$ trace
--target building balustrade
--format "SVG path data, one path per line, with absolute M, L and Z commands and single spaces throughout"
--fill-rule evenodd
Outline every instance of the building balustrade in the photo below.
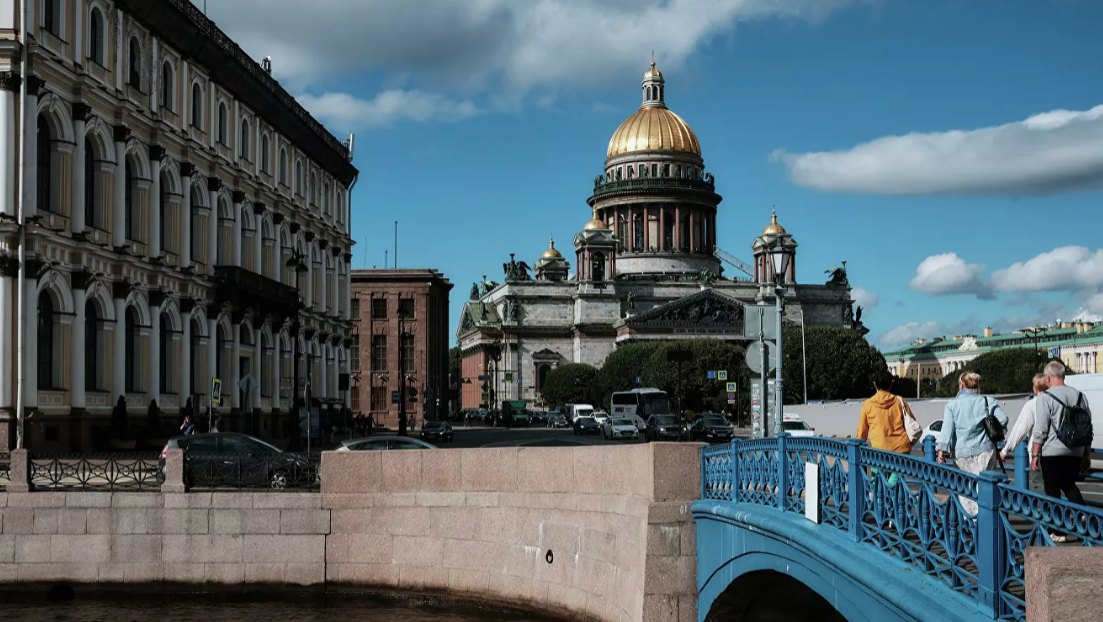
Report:
M 666 191 L 673 190 L 683 190 L 714 193 L 716 184 L 710 175 L 706 180 L 697 180 L 685 178 L 658 177 L 652 178 L 641 178 L 626 180 L 604 181 L 604 176 L 595 181 L 594 192 L 594 197 L 611 193 L 623 191 L 630 191 L 634 192 L 652 190 Z

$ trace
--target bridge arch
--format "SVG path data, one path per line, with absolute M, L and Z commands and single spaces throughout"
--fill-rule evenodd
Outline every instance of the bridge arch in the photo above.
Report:
M 819 622 L 849 622 L 819 591 L 811 588 L 791 573 L 770 569 L 749 571 L 739 576 L 716 598 L 710 610 L 706 614 L 705 620 L 755 622 L 769 620 L 815 620 Z M 772 561 L 759 559 L 768 564 Z

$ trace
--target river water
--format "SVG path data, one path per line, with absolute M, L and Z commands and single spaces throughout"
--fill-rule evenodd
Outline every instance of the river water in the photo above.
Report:
M 557 619 L 499 606 L 482 605 L 428 597 L 402 597 L 387 595 L 319 595 L 273 599 L 265 596 L 192 593 L 80 596 L 67 602 L 51 602 L 42 598 L 0 593 L 0 620 L 24 622 L 523 622 L 562 622 Z

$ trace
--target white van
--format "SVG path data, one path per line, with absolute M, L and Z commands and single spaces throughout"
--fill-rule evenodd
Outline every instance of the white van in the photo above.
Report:
M 572 424 L 580 417 L 592 417 L 594 413 L 594 408 L 592 405 L 584 404 L 569 404 L 569 414 Z

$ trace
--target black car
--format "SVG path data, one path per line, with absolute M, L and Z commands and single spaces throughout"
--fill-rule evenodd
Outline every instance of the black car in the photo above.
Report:
M 567 419 L 561 413 L 556 412 L 547 417 L 546 423 L 546 427 L 553 428 L 566 428 L 571 426 Z
M 684 428 L 675 415 L 651 415 L 647 421 L 645 431 L 645 436 L 648 441 L 676 441 L 683 440 L 685 433 Z
M 548 420 L 548 413 L 544 411 L 530 411 L 530 425 L 545 425 Z
M 442 421 L 428 421 L 423 426 L 420 433 L 420 439 L 427 441 L 449 442 L 453 442 L 453 428 L 449 423 Z
M 592 417 L 580 417 L 575 420 L 574 427 L 574 434 L 578 435 L 585 434 L 599 434 L 601 429 L 596 420 Z
M 182 449 L 184 454 L 184 482 L 187 487 L 270 488 L 276 489 L 293 488 L 316 488 L 320 483 L 320 465 L 309 456 L 285 452 L 255 437 L 233 433 L 213 433 L 171 437 L 162 452 L 161 467 L 163 472 L 165 455 L 169 449 Z
M 720 415 L 704 415 L 697 418 L 692 425 L 690 429 L 690 436 L 692 440 L 698 440 L 710 442 L 726 442 L 731 440 L 734 435 L 734 428 L 728 420 Z

